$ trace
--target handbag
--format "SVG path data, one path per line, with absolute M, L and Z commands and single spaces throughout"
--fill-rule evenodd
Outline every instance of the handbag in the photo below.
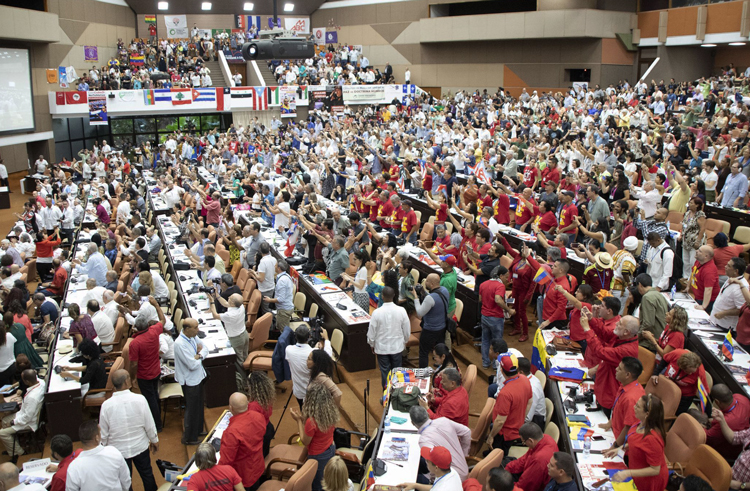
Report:
M 579 343 L 563 337 L 555 336 L 552 340 L 552 344 L 558 352 L 563 351 L 571 352 L 576 353 L 581 352 L 581 347 Z
M 393 392 L 390 397 L 391 405 L 396 411 L 405 412 L 409 412 L 410 408 L 419 404 L 419 390 L 414 387 L 409 386 L 407 387 L 400 387 Z

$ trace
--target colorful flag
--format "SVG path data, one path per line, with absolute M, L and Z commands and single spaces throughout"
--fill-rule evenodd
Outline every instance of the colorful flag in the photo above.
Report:
M 144 18 L 145 22 L 148 23 L 156 23 L 156 15 L 154 14 L 146 14 Z
M 533 279 L 535 283 L 538 283 L 542 285 L 549 283 L 552 279 L 549 273 L 542 267 L 540 267 Z
M 325 39 L 325 43 L 328 44 L 334 44 L 338 43 L 338 32 L 336 31 L 326 31 Z
M 257 30 L 261 30 L 262 29 L 261 22 L 261 16 L 247 16 L 247 29 L 248 29 L 252 26 L 254 26 Z
M 224 104 L 225 96 L 230 93 L 229 92 L 229 88 L 219 88 L 216 92 L 217 107 L 217 111 L 224 111 L 225 105 Z
M 533 342 L 531 363 L 539 370 L 546 373 L 546 363 L 547 359 L 546 344 L 541 329 L 537 329 L 534 338 Z
M 240 15 L 235 15 L 235 24 L 236 28 L 241 29 L 244 31 L 247 27 L 246 16 L 244 15 L 238 14 Z
M 172 98 L 170 89 L 153 89 L 155 102 L 171 102 Z
M 88 103 L 88 93 L 85 91 L 72 91 L 70 92 L 64 92 L 65 96 L 65 104 L 83 104 Z
M 286 233 L 287 235 L 285 254 L 286 257 L 291 257 L 293 254 L 295 246 L 298 241 L 300 233 L 298 221 L 294 222 Z
M 192 94 L 191 89 L 171 89 L 171 101 L 173 105 L 184 105 L 192 103 Z
M 254 97 L 254 90 L 250 87 L 232 87 L 230 93 L 232 98 L 250 98 Z
M 145 55 L 141 54 L 137 55 L 130 55 L 130 63 L 133 65 L 137 66 L 141 66 L 145 64 Z
M 148 106 L 150 105 L 154 105 L 155 104 L 154 95 L 154 91 L 150 89 L 146 89 L 143 91 L 144 97 L 144 104 Z
M 267 87 L 269 94 L 269 105 L 281 105 L 281 90 L 279 86 L 272 87 Z
M 263 86 L 259 86 L 257 87 L 253 87 L 253 110 L 268 110 L 269 103 L 267 89 Z
M 216 95 L 217 89 L 213 88 L 198 88 L 192 90 L 192 96 L 193 102 L 211 102 L 216 101 Z
M 731 331 L 728 331 L 724 339 L 721 349 L 722 353 L 729 362 L 733 360 L 734 349 Z
M 698 377 L 697 384 L 697 389 L 701 411 L 705 412 L 709 399 L 708 393 L 700 377 Z

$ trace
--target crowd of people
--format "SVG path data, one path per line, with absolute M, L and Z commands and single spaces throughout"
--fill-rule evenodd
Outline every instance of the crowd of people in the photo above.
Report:
M 544 431 L 546 412 L 542 384 L 532 373 L 529 338 L 535 329 L 565 328 L 584 355 L 598 405 L 607 415 L 616 440 L 607 456 L 625 449 L 628 469 L 614 475 L 615 482 L 632 477 L 638 489 L 661 490 L 667 486 L 663 402 L 636 382 L 645 368 L 638 358 L 640 346 L 655 354 L 654 384 L 665 378 L 678 385 L 682 396 L 676 414 L 688 413 L 706 427 L 707 442 L 734 463 L 732 489 L 746 488 L 750 400 L 719 383 L 710 388 L 711 414 L 694 408 L 699 384 L 709 386 L 701 357 L 686 349 L 687 313 L 663 295 L 673 289 L 690 294 L 715 325 L 734 333 L 737 344 L 750 348 L 750 320 L 747 257 L 750 244 L 730 244 L 731 236 L 706 230 L 706 206 L 747 209 L 750 156 L 746 80 L 726 75 L 693 81 L 579 88 L 563 93 L 461 92 L 438 100 L 427 94 L 379 108 L 348 108 L 341 115 L 312 110 L 307 120 L 233 125 L 225 132 L 177 132 L 164 143 L 121 152 L 104 143 L 53 166 L 42 156 L 32 165 L 41 178 L 0 258 L 4 318 L 0 327 L 0 383 L 19 382 L 20 411 L 4 418 L 0 439 L 13 459 L 24 452 L 15 436 L 18 431 L 37 428 L 46 382 L 36 377 L 33 340 L 57 320 L 67 278 L 74 270 L 88 275 L 86 302 L 66 306 L 71 322 L 68 333 L 86 368 L 63 367 L 64 375 L 95 391 L 108 383 L 104 365 L 120 318 L 132 328 L 130 359 L 137 362 L 138 394 L 131 392 L 130 373 L 110 373 L 116 392 L 103 403 L 99 419 L 84 422 L 79 430 L 83 451 L 73 453 L 70 439 L 60 434 L 52 438 L 52 454 L 60 462 L 52 489 L 128 489 L 134 464 L 148 491 L 156 489 L 150 454 L 158 450 L 161 419 L 157 383 L 166 372 L 182 386 L 185 402 L 183 445 L 197 445 L 202 434 L 206 346 L 200 341 L 198 320 L 183 319 L 180 333 L 159 306 L 167 286 L 150 264 L 165 246 L 146 214 L 147 192 L 161 196 L 212 299 L 211 314 L 222 321 L 238 359 L 238 391 L 227 401 L 232 415 L 218 460 L 212 445 L 199 445 L 189 489 L 255 489 L 267 476 L 263 456 L 301 449 L 271 444 L 274 430 L 270 420 L 278 384 L 290 379 L 299 407 L 291 410 L 307 459 L 318 462 L 312 489 L 345 491 L 349 485 L 332 441 L 343 394 L 333 380 L 334 363 L 328 333 L 295 323 L 290 258 L 305 272 L 322 271 L 372 316 L 366 340 L 377 358 L 383 387 L 391 370 L 406 364 L 407 343 L 418 330 L 418 367 L 434 369 L 430 393 L 408 412 L 419 431 L 423 462 L 418 483 L 404 483 L 404 489 L 455 489 L 468 478 L 469 397 L 450 346 L 458 334 L 474 337 L 484 369 L 493 379 L 487 395 L 495 399 L 488 448 L 529 447 L 528 454 L 490 472 L 487 483 L 464 483 L 498 491 L 537 491 L 575 488 L 575 462 Z M 248 313 L 235 277 L 243 268 L 263 297 L 259 315 L 274 311 L 275 359 L 283 367 L 270 374 L 246 370 L 242 362 L 249 358 Z M 455 323 L 459 274 L 473 282 L 480 324 Z M 69 247 L 89 202 L 96 219 L 83 260 L 72 258 Z M 429 256 L 438 268 L 419 284 L 414 275 L 415 249 Z M 284 259 L 277 259 L 263 233 L 271 229 L 290 239 Z M 530 234 L 521 247 L 510 246 L 505 225 Z M 34 294 L 25 283 L 32 258 L 41 280 Z M 198 165 L 216 177 L 222 190 L 200 184 Z M 413 204 L 422 198 L 435 216 L 419 219 Z M 153 173 L 157 186 L 147 191 L 139 167 Z M 705 488 L 695 478 L 684 480 L 685 491 Z M 581 277 L 572 274 L 573 261 L 584 263 Z M 510 338 L 527 353 L 507 349 Z M 234 204 L 223 199 L 221 192 L 232 191 Z M 36 334 L 31 318 L 42 324 Z

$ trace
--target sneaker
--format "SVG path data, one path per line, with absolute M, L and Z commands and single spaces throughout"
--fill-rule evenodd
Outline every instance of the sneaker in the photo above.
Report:
M 518 342 L 524 342 L 528 341 L 529 338 L 528 335 L 524 334 L 519 337 Z
M 482 368 L 486 370 L 486 369 L 490 369 L 491 367 L 492 366 L 488 364 L 488 365 L 483 364 L 482 367 Z

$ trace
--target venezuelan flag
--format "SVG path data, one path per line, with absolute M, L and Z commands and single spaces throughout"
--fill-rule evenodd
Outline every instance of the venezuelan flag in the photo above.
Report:
M 546 374 L 546 369 L 547 353 L 545 348 L 546 344 L 541 329 L 537 329 L 534 337 L 531 362 L 536 368 Z
M 709 398 L 707 391 L 700 377 L 699 377 L 697 381 L 697 390 L 701 411 L 705 412 L 706 408 Z
M 538 283 L 542 285 L 543 285 L 550 282 L 552 278 L 551 277 L 551 276 L 545 269 L 540 267 L 535 276 L 534 277 L 534 282 Z
M 145 63 L 145 55 L 131 55 L 130 58 L 130 63 L 133 65 L 144 65 Z
M 733 360 L 734 349 L 731 331 L 729 331 L 726 335 L 723 342 L 721 349 L 722 352 L 729 362 Z

